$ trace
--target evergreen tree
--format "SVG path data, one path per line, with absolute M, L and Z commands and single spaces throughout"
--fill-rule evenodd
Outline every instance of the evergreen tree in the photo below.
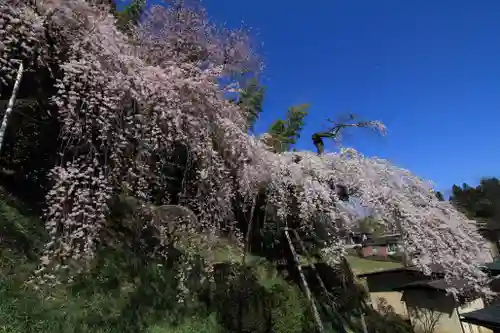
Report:
M 262 111 L 265 89 L 263 86 L 260 86 L 258 80 L 255 78 L 251 78 L 248 82 L 246 86 L 241 93 L 238 100 L 237 104 L 242 108 L 246 115 L 248 123 L 248 128 L 252 131 L 254 127 L 255 123 Z
M 145 8 L 146 2 L 145 0 L 133 0 L 124 10 L 114 12 L 117 19 L 117 27 L 121 29 L 122 31 L 127 33 L 130 32 L 131 28 L 137 24 Z
M 308 114 L 308 110 L 311 104 L 301 104 L 296 106 L 292 106 L 288 111 L 285 120 L 278 120 L 273 123 L 269 129 L 269 133 L 272 139 L 271 144 L 275 152 L 282 152 L 289 151 L 299 138 L 304 125 L 304 119 Z
M 437 192 L 435 194 L 439 201 L 445 201 L 443 194 L 439 191 L 435 191 Z
M 453 184 L 450 200 L 455 207 L 461 211 L 468 217 L 475 220 L 478 224 L 478 228 L 485 238 L 495 243 L 500 251 L 500 181 L 496 178 L 484 178 L 477 187 L 472 187 L 465 183 L 460 187 Z

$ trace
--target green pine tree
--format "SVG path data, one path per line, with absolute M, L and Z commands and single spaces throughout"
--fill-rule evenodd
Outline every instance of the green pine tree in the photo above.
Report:
M 304 120 L 308 113 L 311 104 L 301 104 L 296 106 L 292 106 L 288 111 L 285 120 L 278 120 L 273 123 L 268 132 L 272 138 L 272 144 L 274 151 L 279 153 L 287 151 L 290 151 L 300 137 L 300 134 L 304 126 Z
M 451 203 L 459 210 L 472 219 L 476 221 L 479 232 L 487 239 L 495 244 L 500 253 L 500 180 L 496 178 L 483 178 L 478 186 L 474 187 L 464 183 L 461 187 L 453 184 L 452 191 L 452 195 L 450 198 Z
M 130 32 L 133 26 L 137 25 L 144 10 L 146 5 L 146 0 L 133 0 L 124 10 L 114 12 L 117 19 L 117 27 L 126 33 Z
M 247 86 L 243 90 L 240 95 L 237 103 L 243 110 L 247 118 L 248 126 L 249 130 L 253 131 L 254 125 L 262 111 L 265 89 L 263 86 L 260 86 L 258 80 L 255 78 L 253 78 L 248 81 Z

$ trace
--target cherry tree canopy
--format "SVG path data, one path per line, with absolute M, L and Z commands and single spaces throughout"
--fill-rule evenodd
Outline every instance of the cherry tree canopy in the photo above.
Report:
M 216 233 L 235 222 L 234 200 L 239 208 L 250 211 L 257 193 L 265 193 L 267 204 L 274 208 L 277 220 L 286 220 L 290 214 L 297 214 L 305 228 L 321 215 L 324 223 L 332 225 L 332 235 L 324 255 L 334 260 L 342 255 L 343 243 L 337 234 L 339 227 L 333 227 L 340 217 L 345 221 L 344 229 L 355 219 L 357 212 L 339 201 L 334 185 L 342 184 L 392 230 L 402 231 L 406 249 L 416 264 L 426 271 L 432 263 L 445 267 L 447 280 L 464 279 L 476 290 L 484 290 L 488 278 L 477 268 L 477 263 L 488 260 L 488 251 L 472 224 L 448 203 L 437 201 L 430 184 L 384 160 L 365 157 L 351 149 L 319 156 L 313 152 L 271 153 L 262 141 L 247 133 L 246 117 L 237 105 L 228 100 L 227 94 L 238 89 L 238 73 L 260 70 L 260 62 L 250 47 L 249 39 L 241 32 L 218 28 L 210 23 L 201 9 L 180 6 L 154 7 L 130 37 L 116 29 L 115 19 L 104 5 L 82 0 L 53 0 L 47 1 L 5 0 L 0 7 L 0 77 L 6 86 L 11 86 L 19 58 L 31 72 L 50 71 L 57 91 L 50 96 L 58 111 L 57 117 L 62 125 L 61 163 L 53 169 L 54 186 L 47 196 L 46 225 L 51 237 L 42 261 L 47 267 L 56 262 L 66 266 L 70 261 L 87 262 L 91 260 L 105 229 L 110 200 L 121 192 L 133 196 L 145 204 L 179 204 L 190 208 L 197 215 L 195 230 Z M 297 212 L 288 205 L 292 195 L 300 204 Z M 177 167 L 183 171 L 174 180 L 170 171 Z M 172 185 L 180 182 L 180 190 L 173 192 Z

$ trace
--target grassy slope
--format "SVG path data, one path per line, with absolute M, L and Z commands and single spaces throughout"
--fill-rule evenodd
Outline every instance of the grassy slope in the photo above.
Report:
M 26 333 L 37 332 L 63 333 L 80 332 L 113 333 L 136 332 L 134 320 L 127 311 L 131 305 L 137 303 L 130 297 L 140 286 L 131 281 L 120 281 L 117 286 L 108 287 L 104 284 L 123 278 L 115 275 L 122 274 L 112 263 L 92 281 L 85 282 L 83 288 L 77 290 L 61 287 L 47 298 L 35 292 L 24 284 L 37 264 L 37 250 L 43 241 L 44 229 L 38 218 L 22 213 L 22 204 L 9 196 L 0 188 L 0 333 Z M 173 326 L 170 313 L 164 312 L 165 320 L 151 318 L 147 332 L 156 333 L 167 333 L 202 332 L 213 333 L 221 331 L 213 316 L 205 317 L 186 317 L 179 323 Z M 130 293 L 125 291 L 127 285 L 133 285 Z M 156 295 L 152 298 L 158 297 L 160 302 L 163 295 Z M 126 329 L 128 320 L 131 324 L 130 329 Z M 150 306 L 149 312 L 154 309 Z
M 140 286 L 120 275 L 115 266 L 106 268 L 95 277 L 96 281 L 88 282 L 83 290 L 71 290 L 61 287 L 53 299 L 43 299 L 22 284 L 36 265 L 36 250 L 40 245 L 44 234 L 43 227 L 38 219 L 21 212 L 22 204 L 8 197 L 0 188 L 0 300 L 0 333 L 35 332 L 51 332 L 55 333 L 70 332 L 125 332 L 122 326 L 115 323 L 135 319 L 127 317 L 127 309 L 133 301 L 130 295 Z M 148 333 L 221 332 L 213 315 L 206 317 L 182 317 L 180 323 L 173 325 L 171 320 L 148 320 Z M 351 256 L 347 258 L 355 274 L 391 268 L 400 267 L 398 263 L 376 261 Z M 211 254 L 206 254 L 211 262 L 240 262 L 242 253 L 222 239 L 220 245 Z M 256 269 L 261 282 L 267 289 L 283 283 L 280 277 L 271 275 L 267 269 Z M 120 280 L 114 290 L 103 289 L 103 285 L 114 279 Z M 258 262 L 262 259 L 249 256 L 248 262 Z M 305 265 L 308 261 L 301 258 Z M 115 260 L 122 261 L 118 256 Z M 284 329 L 290 332 L 290 327 Z M 289 308 L 293 302 L 285 307 Z
M 169 272 L 162 271 L 154 262 L 149 262 L 144 266 L 137 266 L 138 270 L 132 278 L 129 273 L 135 267 L 133 255 L 125 253 L 110 253 L 105 255 L 105 263 L 96 273 L 71 287 L 60 287 L 47 298 L 26 287 L 24 283 L 38 263 L 36 250 L 43 241 L 44 229 L 38 218 L 21 213 L 22 204 L 12 200 L 0 190 L 0 333 L 35 332 L 68 333 L 75 332 L 84 333 L 91 332 L 112 333 L 116 332 L 173 333 L 202 332 L 210 333 L 223 332 L 217 321 L 215 314 L 203 315 L 181 313 L 177 310 L 170 285 L 173 278 Z M 284 304 L 275 310 L 277 332 L 300 332 L 304 311 L 301 295 L 297 288 L 292 288 L 280 277 L 267 270 L 259 258 L 248 256 L 248 262 L 255 262 L 257 276 L 261 285 L 268 291 L 277 290 L 279 302 Z M 241 252 L 222 239 L 212 253 L 201 253 L 204 257 L 214 263 L 229 262 L 241 262 Z
M 347 260 L 349 263 L 355 275 L 356 274 L 369 273 L 382 270 L 398 268 L 402 267 L 401 263 L 385 261 L 371 260 L 358 257 L 354 256 L 347 256 Z

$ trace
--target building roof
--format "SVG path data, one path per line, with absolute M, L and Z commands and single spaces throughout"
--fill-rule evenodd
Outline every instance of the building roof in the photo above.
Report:
M 422 289 L 430 289 L 442 291 L 446 291 L 451 288 L 461 289 L 467 286 L 466 282 L 461 280 L 451 283 L 448 282 L 443 279 L 438 279 L 434 280 L 423 280 L 409 283 L 394 289 L 397 290 Z
M 389 235 L 384 235 L 374 238 L 367 239 L 363 244 L 365 246 L 380 246 L 393 244 L 397 244 L 401 242 L 401 238 L 399 234 L 393 234 Z
M 384 270 L 366 273 L 356 275 L 359 277 L 365 277 L 384 274 L 388 273 L 401 272 L 423 272 L 418 267 L 414 266 L 410 266 L 406 267 L 396 268 Z M 430 268 L 433 274 L 437 274 L 439 275 L 444 274 L 442 267 L 438 265 L 430 265 Z
M 382 270 L 377 270 L 377 271 L 359 274 L 357 276 L 362 278 L 365 277 L 371 276 L 384 274 L 394 272 L 413 271 L 411 268 L 412 267 L 401 267 L 399 268 L 394 268 Z
M 496 275 L 500 274 L 500 259 L 498 259 L 490 263 L 484 265 L 484 268 L 491 273 L 491 274 Z
M 485 327 L 492 329 L 496 329 L 500 328 L 500 302 L 498 302 L 485 308 L 478 310 L 466 313 L 461 315 L 461 320 L 465 322 Z

